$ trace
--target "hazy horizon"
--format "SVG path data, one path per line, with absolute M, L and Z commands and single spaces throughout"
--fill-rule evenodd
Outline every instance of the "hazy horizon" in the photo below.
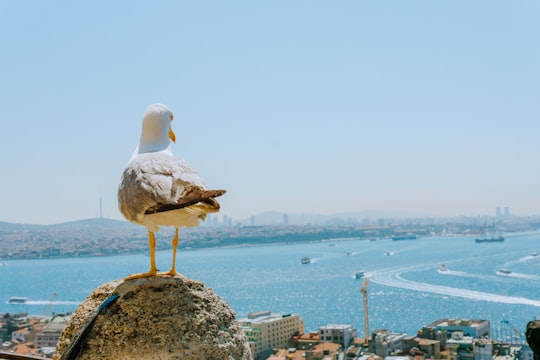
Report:
M 339 213 L 330 213 L 300 212 L 288 213 L 277 211 L 264 211 L 259 213 L 255 213 L 242 218 L 234 218 L 224 213 L 210 214 L 205 222 L 211 225 L 214 224 L 211 219 L 217 218 L 218 224 L 223 224 L 226 218 L 230 217 L 233 223 L 239 223 L 248 222 L 243 225 L 248 225 L 254 217 L 256 225 L 269 225 L 283 222 L 282 215 L 287 215 L 291 224 L 298 223 L 299 218 L 306 218 L 310 219 L 320 217 L 320 221 L 325 222 L 331 220 L 346 220 L 354 219 L 358 221 L 364 220 L 375 221 L 382 219 L 406 220 L 407 219 L 458 219 L 462 218 L 467 219 L 498 219 L 509 220 L 519 218 L 533 218 L 540 217 L 540 214 L 511 214 L 507 216 L 501 213 L 498 217 L 496 213 L 490 214 L 465 215 L 460 214 L 445 216 L 432 216 L 428 214 L 411 213 L 403 211 L 398 211 L 394 212 L 390 211 L 367 210 Z M 0 223 L 4 223 L 24 225 L 55 225 L 72 222 L 92 220 L 101 220 L 99 219 L 129 222 L 121 217 L 115 218 L 97 215 L 96 216 L 49 223 L 12 222 L 0 219 Z M 308 221 L 304 219 L 302 222 Z
M 2 105 L 0 143 L 2 174 L 0 181 L 0 222 L 50 224 L 100 216 L 100 198 L 104 217 L 122 219 L 117 207 L 116 193 L 122 171 L 139 140 L 143 112 L 150 103 L 163 102 L 176 114 L 172 125 L 178 139 L 172 150 L 198 168 L 209 188 L 228 190 L 220 200 L 223 213 L 237 220 L 266 211 L 327 214 L 373 210 L 387 212 L 404 211 L 437 217 L 495 215 L 495 207 L 508 207 L 514 215 L 540 214 L 540 177 L 538 137 L 540 130 L 540 31 L 537 26 L 540 3 L 533 1 L 479 1 L 427 2 L 422 0 L 379 2 L 276 1 L 269 3 L 204 1 L 195 3 L 126 1 L 81 3 L 64 1 L 51 2 L 0 2 L 0 41 L 4 50 L 0 63 Z

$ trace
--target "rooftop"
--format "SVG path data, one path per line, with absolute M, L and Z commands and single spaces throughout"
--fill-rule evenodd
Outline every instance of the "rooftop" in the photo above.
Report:
M 436 321 L 429 325 L 429 327 L 438 327 L 443 326 L 447 327 L 452 326 L 457 326 L 478 327 L 484 325 L 488 321 L 486 320 L 480 320 L 460 319 L 440 319 Z

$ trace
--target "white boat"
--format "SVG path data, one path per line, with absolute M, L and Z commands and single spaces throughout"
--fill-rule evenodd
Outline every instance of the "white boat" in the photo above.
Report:
M 9 304 L 22 304 L 26 303 L 29 299 L 26 297 L 10 297 L 8 301 Z
M 305 257 L 301 259 L 301 264 L 309 264 L 311 263 L 311 259 L 309 257 Z
M 439 267 L 439 271 L 447 271 L 448 269 L 446 265 L 444 264 L 440 264 Z
M 533 257 L 537 257 L 538 256 L 537 252 L 532 252 L 531 255 Z

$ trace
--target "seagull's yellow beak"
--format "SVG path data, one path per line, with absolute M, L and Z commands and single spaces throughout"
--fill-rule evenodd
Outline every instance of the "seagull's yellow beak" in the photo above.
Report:
M 174 143 L 176 142 L 176 137 L 174 131 L 173 132 L 172 127 L 170 127 L 168 134 L 171 141 Z M 172 122 L 174 117 L 172 113 L 170 115 L 170 121 Z
M 170 129 L 168 134 L 171 141 L 174 142 L 176 141 L 176 137 L 174 132 L 173 132 L 172 128 Z

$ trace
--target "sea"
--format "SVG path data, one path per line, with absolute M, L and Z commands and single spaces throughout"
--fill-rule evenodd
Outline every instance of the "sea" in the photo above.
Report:
M 321 326 L 332 324 L 351 324 L 358 330 L 359 337 L 364 335 L 364 310 L 361 288 L 367 281 L 369 330 L 386 329 L 392 332 L 415 335 L 419 329 L 440 319 L 490 320 L 492 337 L 504 341 L 523 341 L 523 334 L 528 321 L 540 318 L 540 255 L 540 232 L 505 234 L 505 242 L 476 243 L 474 236 L 427 237 L 398 241 L 390 239 L 327 239 L 323 241 L 306 243 L 283 243 L 267 245 L 178 251 L 177 270 L 185 276 L 202 282 L 228 303 L 240 319 L 251 312 L 269 310 L 273 312 L 298 314 L 303 318 L 306 332 L 315 331 Z M 37 315 L 72 312 L 98 285 L 149 269 L 148 255 L 126 255 L 122 256 L 24 260 L 0 260 L 0 313 L 26 313 Z M 158 267 L 162 270 L 169 270 L 172 251 L 160 251 L 156 256 Z M 25 304 L 9 304 L 8 299 L 13 296 L 29 298 Z M 301 264 L 302 257 L 310 257 L 311 263 Z M 354 274 L 360 270 L 365 276 L 358 279 Z M 445 263 L 446 271 L 439 269 Z

